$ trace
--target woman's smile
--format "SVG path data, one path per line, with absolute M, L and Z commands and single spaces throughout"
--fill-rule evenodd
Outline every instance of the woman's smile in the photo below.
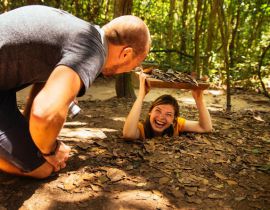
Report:
M 158 120 L 154 120 L 154 121 L 156 125 L 156 126 L 161 128 L 165 126 L 163 125 L 166 125 L 166 122 L 162 122 Z
M 161 133 L 166 129 L 173 123 L 174 117 L 174 109 L 172 105 L 167 104 L 163 104 L 155 107 L 153 109 L 149 114 L 150 114 L 150 122 L 153 130 L 158 133 Z

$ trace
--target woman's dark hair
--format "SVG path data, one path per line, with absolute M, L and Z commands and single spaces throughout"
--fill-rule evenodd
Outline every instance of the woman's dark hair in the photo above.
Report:
M 152 104 L 148 112 L 149 113 L 153 110 L 153 108 L 159 105 L 172 105 L 174 109 L 174 123 L 179 115 L 179 107 L 178 103 L 176 99 L 170 95 L 165 94 L 158 97 Z M 148 138 L 153 138 L 154 136 L 154 132 L 150 123 L 150 117 L 148 113 L 145 119 L 144 124 L 145 137 Z M 174 128 L 172 124 L 170 127 L 164 130 L 162 136 L 164 135 L 173 136 L 174 130 Z

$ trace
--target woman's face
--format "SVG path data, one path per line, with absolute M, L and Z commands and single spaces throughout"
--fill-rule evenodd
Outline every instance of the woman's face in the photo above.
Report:
M 166 129 L 173 123 L 174 119 L 175 112 L 173 106 L 169 104 L 161 104 L 163 105 L 159 105 L 155 106 L 149 114 L 150 116 L 150 123 L 155 134 L 161 135 L 164 130 Z

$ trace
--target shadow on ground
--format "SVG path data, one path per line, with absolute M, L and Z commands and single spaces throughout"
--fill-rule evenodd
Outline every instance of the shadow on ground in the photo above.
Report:
M 212 134 L 184 134 L 176 138 L 157 138 L 145 141 L 126 141 L 121 138 L 121 131 L 123 124 L 123 119 L 128 113 L 132 105 L 132 101 L 114 98 L 104 101 L 87 101 L 79 103 L 83 112 L 71 122 L 80 122 L 67 124 L 66 129 L 74 130 L 74 136 L 61 135 L 60 138 L 72 147 L 72 154 L 67 168 L 62 171 L 56 176 L 42 181 L 7 176 L 1 174 L 0 209 L 137 209 L 244 209 L 270 209 L 270 165 L 269 160 L 270 114 L 262 111 L 243 110 L 236 112 L 228 113 L 221 111 L 211 112 L 215 129 Z M 182 114 L 185 118 L 192 119 L 197 117 L 196 109 L 189 106 L 181 106 Z M 92 138 L 79 131 L 95 129 L 104 133 L 108 137 L 103 139 Z M 145 114 L 149 107 L 149 103 L 145 103 L 143 109 Z

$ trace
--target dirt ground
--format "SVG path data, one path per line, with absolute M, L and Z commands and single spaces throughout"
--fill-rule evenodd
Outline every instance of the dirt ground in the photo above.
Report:
M 115 99 L 114 81 L 99 78 L 83 98 L 79 99 L 79 104 L 82 110 L 76 118 L 67 120 L 59 138 L 72 147 L 72 152 L 68 165 L 65 169 L 45 180 L 36 180 L 12 176 L 0 173 L 0 210 L 11 209 L 31 210 L 60 209 L 71 210 L 76 209 L 111 210 L 129 209 L 140 210 L 199 209 L 270 210 L 270 104 L 269 100 L 255 93 L 233 91 L 232 101 L 233 111 L 229 113 L 224 112 L 225 102 L 225 96 L 222 91 L 210 90 L 205 92 L 205 98 L 213 120 L 214 132 L 210 134 L 198 134 L 186 133 L 176 138 L 157 138 L 145 141 L 128 141 L 121 138 L 121 132 L 125 118 L 133 104 L 133 100 Z M 182 116 L 188 119 L 197 119 L 197 111 L 194 105 L 190 92 L 171 89 L 154 89 L 147 95 L 143 108 L 143 119 L 149 107 L 151 101 L 161 94 L 168 93 L 176 97 L 179 101 Z M 26 97 L 27 90 L 18 93 L 18 105 L 22 107 Z

